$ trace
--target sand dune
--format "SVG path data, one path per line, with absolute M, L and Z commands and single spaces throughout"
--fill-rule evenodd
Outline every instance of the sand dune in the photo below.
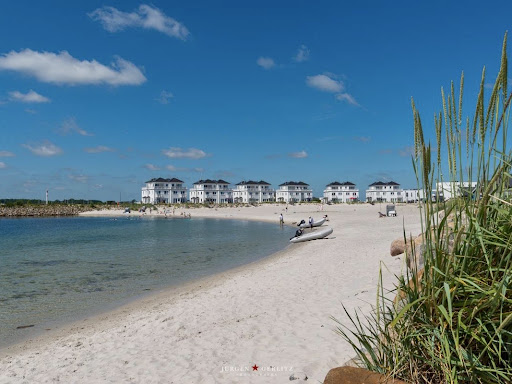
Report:
M 330 316 L 346 321 L 341 302 L 351 311 L 359 307 L 367 311 L 370 303 L 374 303 L 380 262 L 385 261 L 385 283 L 390 288 L 393 277 L 404 267 L 403 259 L 389 257 L 389 247 L 392 240 L 402 235 L 404 222 L 407 232 L 416 235 L 420 232 L 419 213 L 417 206 L 397 206 L 398 218 L 378 218 L 378 211 L 386 208 L 378 205 L 341 205 L 331 206 L 305 205 L 288 206 L 288 212 L 280 205 L 240 208 L 205 208 L 184 210 L 195 217 L 217 217 L 271 221 L 278 226 L 280 212 L 284 215 L 285 223 L 296 222 L 311 215 L 316 219 L 327 213 L 334 232 L 328 239 L 290 245 L 286 250 L 258 262 L 176 288 L 166 290 L 108 313 L 83 320 L 1 351 L 0 360 L 0 382 L 27 383 L 61 382 L 116 383 L 271 383 L 289 382 L 290 374 L 304 373 L 312 383 L 322 382 L 329 369 L 342 364 L 354 356 L 353 350 L 334 333 L 335 325 Z M 183 210 L 177 210 L 174 215 L 179 218 Z

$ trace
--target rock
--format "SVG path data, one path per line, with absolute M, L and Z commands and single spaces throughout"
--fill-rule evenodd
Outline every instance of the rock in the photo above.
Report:
M 391 243 L 390 250 L 390 255 L 392 256 L 396 256 L 401 254 L 404 253 L 405 249 L 405 241 L 402 239 L 396 239 Z
M 16 329 L 24 329 L 34 327 L 34 324 L 30 324 L 32 325 L 27 325 L 17 326 Z
M 369 371 L 363 368 L 358 368 L 345 366 L 331 369 L 326 376 L 323 384 L 407 384 L 403 381 L 390 378 L 388 379 L 383 375 Z
M 423 277 L 425 269 L 423 267 L 420 271 L 419 269 L 418 272 L 414 275 L 411 278 L 408 282 L 407 285 L 410 289 L 414 289 L 416 287 L 417 291 L 420 292 L 422 291 L 421 281 Z M 393 302 L 397 308 L 403 304 L 404 306 L 405 304 L 401 302 L 406 300 L 406 293 L 400 289 L 398 289 L 398 292 Z

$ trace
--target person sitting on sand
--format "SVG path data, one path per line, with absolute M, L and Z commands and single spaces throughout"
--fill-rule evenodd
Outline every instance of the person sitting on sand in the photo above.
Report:
M 304 229 L 301 228 L 297 229 L 297 230 L 294 237 L 293 236 L 290 240 L 294 238 L 295 237 L 299 237 L 303 234 L 303 230 Z

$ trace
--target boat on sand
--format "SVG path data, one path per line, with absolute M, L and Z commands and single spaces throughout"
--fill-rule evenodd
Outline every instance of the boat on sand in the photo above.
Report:
M 323 217 L 323 218 L 317 221 L 314 220 L 312 224 L 313 227 L 318 227 L 324 224 L 326 220 L 326 217 Z M 308 228 L 312 226 L 308 223 L 304 223 L 299 225 L 301 226 L 299 227 L 304 228 Z
M 290 242 L 293 243 L 303 242 L 311 240 L 321 239 L 326 237 L 331 234 L 332 234 L 333 230 L 333 229 L 329 227 L 326 227 L 321 229 L 310 231 L 312 232 L 305 233 L 300 236 L 297 236 L 290 239 Z

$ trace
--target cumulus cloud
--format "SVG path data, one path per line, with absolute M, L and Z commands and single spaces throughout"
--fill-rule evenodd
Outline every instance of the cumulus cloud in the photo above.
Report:
M 95 147 L 84 148 L 84 151 L 88 153 L 97 153 L 110 152 L 114 152 L 115 150 L 109 147 L 100 145 Z
M 174 95 L 170 92 L 164 90 L 162 91 L 161 92 L 159 98 L 156 99 L 158 102 L 165 105 L 170 103 L 171 99 L 175 98 L 174 97 Z
M 268 70 L 274 67 L 275 65 L 275 63 L 273 59 L 268 57 L 259 57 L 257 60 L 257 65 L 258 65 L 267 70 Z
M 62 122 L 61 126 L 60 127 L 56 132 L 62 135 L 66 135 L 74 133 L 76 133 L 83 136 L 93 136 L 93 134 L 92 134 L 81 128 L 80 128 L 76 122 L 75 118 L 69 118 Z
M 152 164 L 145 164 L 143 167 L 149 170 L 153 171 L 157 171 L 161 169 L 161 168 Z
M 3 169 L 7 167 L 7 166 L 4 162 L 0 162 L 0 169 Z
M 288 154 L 289 157 L 294 158 L 304 158 L 308 157 L 308 155 L 306 151 L 303 150 L 299 152 L 293 152 Z
M 1 152 L 0 150 L 0 157 L 14 157 L 15 155 L 15 154 L 9 151 L 2 150 Z
M 186 40 L 190 33 L 184 25 L 176 20 L 166 15 L 160 9 L 145 4 L 141 4 L 138 9 L 132 12 L 124 12 L 112 7 L 106 6 L 99 8 L 88 14 L 94 21 L 99 21 L 106 30 L 110 32 L 118 32 L 130 27 L 137 28 L 153 29 L 163 33 L 171 37 L 177 38 L 181 40 Z
M 32 90 L 31 90 L 25 94 L 22 93 L 18 91 L 9 92 L 9 96 L 10 100 L 19 102 L 28 103 L 46 103 L 50 102 L 50 99 L 44 96 L 43 96 Z
M 62 154 L 63 153 L 62 149 L 47 140 L 46 140 L 41 143 L 23 144 L 22 146 L 30 150 L 33 154 L 38 156 L 49 157 Z
M 87 183 L 87 182 L 89 178 L 87 175 L 79 174 L 81 175 L 70 174 L 69 173 L 68 178 L 74 181 L 76 181 L 82 183 Z
M 306 84 L 311 87 L 317 89 L 321 91 L 330 93 L 334 93 L 336 100 L 341 101 L 347 102 L 352 105 L 356 106 L 360 106 L 357 102 L 354 97 L 345 91 L 345 85 L 341 80 L 337 80 L 335 75 L 330 73 L 326 73 L 313 76 L 308 76 L 306 79 Z
M 164 155 L 170 158 L 180 158 L 199 159 L 208 156 L 208 154 L 203 151 L 199 149 L 194 148 L 190 148 L 186 150 L 176 147 L 171 147 L 170 149 L 164 150 L 162 151 Z
M 310 50 L 305 45 L 301 45 L 298 50 L 296 55 L 293 57 L 294 61 L 299 62 L 303 62 L 308 60 L 310 55 Z
M 412 146 L 406 146 L 398 150 L 399 155 L 403 157 L 409 157 L 413 155 L 414 155 L 414 147 Z
M 12 51 L 4 55 L 0 56 L 0 70 L 10 70 L 22 73 L 26 75 L 32 76 L 42 82 L 48 83 L 72 85 L 99 84 L 106 84 L 114 86 L 127 85 L 139 85 L 145 82 L 146 78 L 142 73 L 134 64 L 119 57 L 117 57 L 110 67 L 102 64 L 94 60 L 79 60 L 73 57 L 66 51 L 62 51 L 58 53 L 46 52 L 38 52 L 30 49 L 26 49 L 19 52 Z
M 352 95 L 351 95 L 347 93 L 340 93 L 335 96 L 337 100 L 341 101 L 345 101 L 352 105 L 356 106 L 360 106 L 359 105 Z
M 204 169 L 202 168 L 190 168 L 180 167 L 176 167 L 172 165 L 167 165 L 165 168 L 170 171 L 173 172 L 193 172 L 200 173 L 204 172 Z
M 340 92 L 345 88 L 342 82 L 334 79 L 324 74 L 320 74 L 313 76 L 308 76 L 306 79 L 306 84 L 311 87 L 317 89 L 321 91 L 332 93 L 336 93 Z

